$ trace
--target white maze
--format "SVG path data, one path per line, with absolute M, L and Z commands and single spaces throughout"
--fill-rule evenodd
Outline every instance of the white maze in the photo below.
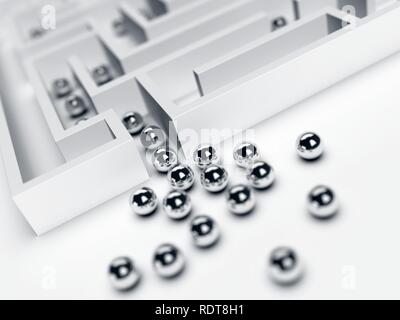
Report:
M 149 179 L 142 152 L 121 122 L 123 115 L 132 111 L 141 113 L 147 121 L 160 126 L 176 139 L 183 153 L 190 155 L 195 146 L 181 136 L 188 130 L 199 134 L 205 129 L 220 130 L 229 136 L 227 129 L 246 129 L 400 50 L 400 2 L 395 0 L 140 0 L 53 1 L 54 7 L 48 5 L 49 1 L 13 1 L 0 1 L 1 26 L 0 69 L 0 138 L 2 153 L 13 199 L 37 234 L 42 234 Z

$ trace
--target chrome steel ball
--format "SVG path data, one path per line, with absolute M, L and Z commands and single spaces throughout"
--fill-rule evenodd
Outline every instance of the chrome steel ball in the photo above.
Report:
M 145 187 L 140 189 L 133 193 L 130 200 L 130 204 L 133 210 L 137 215 L 142 216 L 148 216 L 154 213 L 158 206 L 158 200 L 156 195 L 154 191 L 149 188 Z
M 150 150 L 154 150 L 161 146 L 166 142 L 166 138 L 165 134 L 163 130 L 156 126 L 146 126 L 141 133 L 140 140 L 142 144 L 146 149 Z
M 211 217 L 207 216 L 197 216 L 192 220 L 191 225 L 191 232 L 193 239 L 194 243 L 197 247 L 204 248 L 208 248 L 216 244 L 220 237 L 220 231 L 217 224 Z
M 222 166 L 216 165 L 210 165 L 202 171 L 201 176 L 201 183 L 205 189 L 210 192 L 215 193 L 220 192 L 224 190 L 228 184 L 229 177 L 228 173 Z
M 69 80 L 65 78 L 60 78 L 58 79 L 57 79 L 53 82 L 52 87 L 53 94 L 58 98 L 60 98 L 65 97 L 71 94 L 73 90 L 72 86 Z
M 308 209 L 312 216 L 319 219 L 327 219 L 332 217 L 338 212 L 339 208 L 339 203 L 335 194 L 331 188 L 324 186 L 318 186 L 312 189 L 308 196 Z
M 143 118 L 139 113 L 135 112 L 128 112 L 123 116 L 122 121 L 124 125 L 127 130 L 132 136 L 138 134 L 143 130 L 144 126 L 144 122 Z
M 321 138 L 316 134 L 311 132 L 309 132 L 302 134 L 297 140 L 297 149 L 298 155 L 302 158 L 306 160 L 315 160 L 321 157 L 323 153 L 323 146 Z
M 77 118 L 82 116 L 88 112 L 88 107 L 82 97 L 77 95 L 72 95 L 67 98 L 66 103 L 66 109 L 68 113 L 71 118 Z
M 155 150 L 153 155 L 152 158 L 152 162 L 154 167 L 157 171 L 162 173 L 166 173 L 173 167 L 178 164 L 178 158 L 176 153 L 168 147 L 166 146 L 161 146 Z
M 113 80 L 113 77 L 110 68 L 106 65 L 102 65 L 97 67 L 92 71 L 92 74 L 95 82 L 100 86 L 105 84 Z
M 139 282 L 141 278 L 141 274 L 135 266 L 133 261 L 128 257 L 120 257 L 113 260 L 110 265 L 108 272 L 110 281 L 112 286 L 117 290 L 122 291 L 126 291 L 134 288 Z
M 233 157 L 237 165 L 244 168 L 248 167 L 258 159 L 260 155 L 259 154 L 258 148 L 255 144 L 248 142 L 243 142 L 236 146 L 234 150 Z
M 247 178 L 251 186 L 257 189 L 265 189 L 270 187 L 274 182 L 275 178 L 275 174 L 273 169 L 270 165 L 263 161 L 257 161 L 250 166 L 247 174 Z
M 125 36 L 127 34 L 127 30 L 125 22 L 123 18 L 117 18 L 119 19 L 115 19 L 112 23 L 112 27 L 114 31 L 115 34 L 119 37 Z
M 216 164 L 219 162 L 219 158 L 215 147 L 209 144 L 203 144 L 198 146 L 194 152 L 193 157 L 193 159 L 196 165 L 201 169 L 203 169 L 212 164 Z
M 171 186 L 174 190 L 186 190 L 190 189 L 193 185 L 195 181 L 195 176 L 194 172 L 190 166 L 181 164 L 178 164 L 173 167 L 168 171 L 168 175 L 167 177 L 169 182 Z
M 228 190 L 227 199 L 228 207 L 231 212 L 237 215 L 245 215 L 251 212 L 255 208 L 256 202 L 253 192 L 250 187 L 240 184 L 232 187 Z
M 154 255 L 153 260 L 153 265 L 156 272 L 160 277 L 167 278 L 173 278 L 181 274 L 185 267 L 185 260 L 183 255 L 179 249 L 175 246 L 170 244 L 164 244 L 157 248 Z
M 303 275 L 303 267 L 301 262 L 296 252 L 292 249 L 288 247 L 281 247 L 274 249 L 269 258 L 269 274 L 272 280 L 277 283 L 283 285 L 290 285 L 295 283 L 299 281 Z
M 191 212 L 192 208 L 192 203 L 190 197 L 186 192 L 180 191 L 173 191 L 166 195 L 166 196 L 163 200 L 163 207 L 165 212 L 167 213 L 168 217 L 174 220 L 182 220 L 189 216 Z

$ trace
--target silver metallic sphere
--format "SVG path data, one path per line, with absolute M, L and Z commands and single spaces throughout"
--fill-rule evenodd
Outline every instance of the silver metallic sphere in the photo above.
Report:
M 179 164 L 171 168 L 168 172 L 168 180 L 170 184 L 174 190 L 186 190 L 190 189 L 193 185 L 195 181 L 195 176 L 194 172 L 191 168 L 191 167 L 186 165 L 180 164 Z
M 202 171 L 201 176 L 201 183 L 206 190 L 210 192 L 215 193 L 220 192 L 225 189 L 228 184 L 229 177 L 228 173 L 222 166 L 216 165 L 210 165 Z
M 142 216 L 148 216 L 154 213 L 158 206 L 158 201 L 157 197 L 155 193 L 152 189 L 144 187 L 140 189 L 133 193 L 131 197 L 130 204 L 133 210 L 137 215 Z
M 156 272 L 160 277 L 167 278 L 173 278 L 181 274 L 185 267 L 185 260 L 183 255 L 178 248 L 173 245 L 169 244 L 164 244 L 157 248 L 154 255 L 153 260 L 153 265 Z
M 152 162 L 155 169 L 159 172 L 164 173 L 168 172 L 171 168 L 178 164 L 178 158 L 176 153 L 168 147 L 166 146 L 162 146 L 158 148 L 157 148 L 154 153 L 152 157 Z
M 251 189 L 251 188 L 245 185 L 235 185 L 228 190 L 227 201 L 229 210 L 233 213 L 237 215 L 245 215 L 251 212 L 255 207 L 256 203 L 255 198 Z
M 235 161 L 237 165 L 244 168 L 248 167 L 258 159 L 260 155 L 259 154 L 258 148 L 255 144 L 248 142 L 243 142 L 236 146 L 234 150 L 233 156 Z
M 317 186 L 309 193 L 308 198 L 308 209 L 311 214 L 316 218 L 321 219 L 328 219 L 334 216 L 338 212 L 339 208 L 339 203 L 336 197 L 334 192 L 329 188 L 325 186 Z
M 77 95 L 72 95 L 67 98 L 66 103 L 66 109 L 71 118 L 78 118 L 82 116 L 88 112 L 88 107 L 82 97 L 81 97 Z
M 220 231 L 217 224 L 211 217 L 205 216 L 197 216 L 192 220 L 191 225 L 191 232 L 194 242 L 197 247 L 204 248 L 208 248 L 216 244 L 220 237 Z
M 146 126 L 141 133 L 140 139 L 142 144 L 146 149 L 150 150 L 154 150 L 156 149 L 165 143 L 166 139 L 165 134 L 162 129 L 156 126 Z
M 92 72 L 92 73 L 94 80 L 98 86 L 104 85 L 105 84 L 113 80 L 113 75 L 112 77 L 111 71 L 109 67 L 105 65 L 103 65 L 96 67 Z
M 194 152 L 193 157 L 193 159 L 196 165 L 201 169 L 203 169 L 212 164 L 216 164 L 219 162 L 219 158 L 216 150 L 215 147 L 209 144 L 203 144 L 198 146 Z
M 57 79 L 53 82 L 52 87 L 53 94 L 58 98 L 66 97 L 67 96 L 71 94 L 73 90 L 71 83 L 66 79 L 64 78 L 59 78 L 61 79 Z
M 174 220 L 182 220 L 189 216 L 191 212 L 192 208 L 192 203 L 190 197 L 186 192 L 180 191 L 172 191 L 164 198 L 163 203 L 163 207 L 165 212 L 167 213 L 168 217 Z
M 122 121 L 124 125 L 127 130 L 132 136 L 137 134 L 141 132 L 143 130 L 144 126 L 144 122 L 143 118 L 139 113 L 135 112 L 127 112 L 123 117 Z
M 296 252 L 292 249 L 288 247 L 279 247 L 274 250 L 271 254 L 269 258 L 269 274 L 272 280 L 277 283 L 283 285 L 290 285 L 295 283 L 299 281 L 303 275 L 303 267 L 301 262 Z
M 109 277 L 111 284 L 116 290 L 123 291 L 127 291 L 134 288 L 139 282 L 141 278 L 141 274 L 136 268 L 133 261 L 127 257 L 121 257 L 113 260 L 110 265 L 108 271 Z
M 298 155 L 302 158 L 306 160 L 315 160 L 322 156 L 323 152 L 323 145 L 320 137 L 316 134 L 311 132 L 309 132 L 302 134 L 297 140 L 296 145 L 297 143 L 297 149 Z
M 121 37 L 127 34 L 127 30 L 125 22 L 123 18 L 117 18 L 119 19 L 115 19 L 112 23 L 112 27 L 115 33 L 118 37 Z
M 270 165 L 263 161 L 256 161 L 256 162 L 252 164 L 249 168 L 247 175 L 247 178 L 251 186 L 257 189 L 265 189 L 270 187 L 273 183 L 275 179 L 275 174 L 273 169 Z

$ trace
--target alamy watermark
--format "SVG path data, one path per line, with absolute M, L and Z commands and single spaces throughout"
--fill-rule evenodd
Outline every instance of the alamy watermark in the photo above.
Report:
M 56 8 L 52 5 L 46 5 L 41 8 L 41 19 L 40 23 L 42 28 L 47 31 L 55 30 L 57 27 L 57 21 Z
M 357 268 L 353 265 L 347 265 L 342 267 L 341 274 L 341 286 L 343 290 L 349 291 L 353 291 L 357 290 Z
M 55 267 L 53 266 L 47 266 L 43 267 L 41 275 L 42 275 L 41 280 L 41 286 L 43 290 L 47 291 L 51 291 L 56 289 L 57 287 L 57 272 Z

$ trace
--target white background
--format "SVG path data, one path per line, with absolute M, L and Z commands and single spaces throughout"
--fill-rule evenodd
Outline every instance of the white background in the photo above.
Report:
M 207 251 L 200 251 L 191 244 L 188 221 L 178 223 L 169 220 L 161 209 L 150 219 L 141 219 L 133 215 L 128 204 L 129 193 L 120 196 L 79 218 L 41 237 L 37 238 L 11 201 L 4 170 L 0 169 L 0 298 L 64 298 L 183 299 L 258 299 L 283 298 L 287 299 L 330 298 L 400 298 L 400 251 L 398 247 L 400 240 L 400 141 L 400 55 L 398 54 L 363 72 L 257 126 L 255 142 L 259 145 L 264 158 L 274 166 L 277 174 L 277 182 L 274 188 L 265 192 L 257 192 L 258 209 L 248 218 L 236 218 L 226 210 L 224 195 L 207 195 L 198 182 L 191 194 L 195 206 L 193 214 L 206 213 L 218 220 L 223 233 L 223 239 L 217 247 Z M 306 266 L 306 276 L 301 283 L 291 288 L 281 288 L 270 282 L 266 271 L 268 254 L 274 247 L 282 244 L 296 247 Z M 143 273 L 143 280 L 140 286 L 128 294 L 119 294 L 110 288 L 107 277 L 107 267 L 110 260 L 122 254 L 132 256 Z M 165 281 L 156 276 L 151 267 L 152 253 L 158 245 L 165 242 L 172 242 L 181 248 L 187 259 L 187 270 L 181 277 L 172 281 Z M 309 190 L 319 183 L 331 185 L 341 200 L 341 212 L 334 220 L 323 222 L 313 220 L 305 210 L 305 198 Z M 298 159 L 294 144 L 298 134 L 312 129 L 322 136 L 326 145 L 326 155 L 318 163 L 306 163 Z M 158 176 L 146 184 L 155 189 L 161 199 L 169 189 L 165 177 Z M 244 181 L 238 169 L 234 169 L 230 159 L 231 147 L 227 143 L 225 163 L 235 182 Z

